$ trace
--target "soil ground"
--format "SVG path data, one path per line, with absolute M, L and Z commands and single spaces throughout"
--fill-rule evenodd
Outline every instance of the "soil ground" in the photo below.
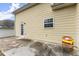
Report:
M 23 40 L 25 39 L 21 40 L 22 39 L 18 40 L 20 39 L 16 39 L 16 37 L 9 37 L 5 38 L 1 38 L 0 41 L 0 50 L 5 51 L 9 50 L 13 48 L 18 48 L 19 47 L 26 46 L 32 41 L 30 40 Z
M 38 56 L 73 56 L 71 55 L 75 56 L 73 55 L 77 56 L 76 52 L 76 51 L 72 53 L 70 53 L 70 54 L 63 51 L 61 45 L 62 44 L 59 44 L 55 43 L 57 44 L 54 43 L 50 44 L 42 42 L 37 42 L 27 39 L 16 39 L 16 37 L 8 37 L 6 38 L 0 38 L 0 55 L 3 56 L 4 55 L 1 51 L 5 52 L 10 50 L 14 48 L 27 47 L 29 46 L 29 48 L 34 48 L 36 51 L 35 55 Z M 79 52 L 79 48 L 78 51 L 77 52 Z M 26 50 L 25 49 L 25 51 L 26 51 Z

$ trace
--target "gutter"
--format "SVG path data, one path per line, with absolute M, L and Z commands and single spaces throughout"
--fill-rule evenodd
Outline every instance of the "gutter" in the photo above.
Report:
M 55 3 L 51 6 L 53 10 L 62 9 L 60 8 L 68 7 L 74 5 L 76 5 L 76 3 Z

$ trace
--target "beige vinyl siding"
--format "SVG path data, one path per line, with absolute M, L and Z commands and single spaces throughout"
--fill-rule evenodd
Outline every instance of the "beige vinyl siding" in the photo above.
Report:
M 45 40 L 45 41 L 47 40 L 50 41 L 49 39 L 50 39 L 50 36 L 48 38 L 46 36 L 49 36 L 47 34 L 48 34 L 52 36 L 53 31 L 52 30 L 53 28 L 49 29 L 48 30 L 44 28 L 44 20 L 48 18 L 52 18 L 53 17 L 53 12 L 52 12 L 52 9 L 51 7 L 50 4 L 39 4 L 39 5 L 33 7 L 27 10 L 26 10 L 16 15 L 16 25 L 17 26 L 16 29 L 18 29 L 17 34 L 16 35 L 18 36 L 20 32 L 19 32 L 20 26 L 19 25 L 21 22 L 20 21 L 22 21 L 25 22 L 26 24 L 25 24 L 26 30 L 25 31 L 26 31 L 26 38 L 33 39 L 34 40 L 35 39 L 35 40 Z M 18 23 L 17 23 L 18 22 Z M 18 24 L 18 25 L 17 25 Z M 49 33 L 50 33 L 50 34 Z M 49 38 L 49 39 L 48 38 Z
M 16 15 L 15 26 L 15 28 L 16 36 L 20 36 L 21 31 L 20 28 L 21 30 L 20 25 L 20 21 L 23 20 L 18 18 L 21 18 Z
M 58 10 L 52 11 L 52 6 L 51 8 L 50 4 L 44 3 L 45 4 L 40 4 L 36 6 L 33 6 L 33 7 L 23 11 L 20 13 L 16 14 L 16 36 L 20 36 L 20 24 L 21 22 L 25 22 L 26 23 L 25 26 L 25 30 L 26 34 L 25 37 L 30 39 L 37 40 L 41 40 L 50 42 L 61 43 L 62 37 L 65 35 L 69 35 L 75 39 L 76 37 L 75 32 L 76 34 L 76 20 L 75 22 L 76 18 L 76 11 L 75 13 L 76 9 L 76 6 L 73 6 Z M 54 27 L 52 28 L 44 28 L 44 20 L 48 18 L 54 18 Z
M 77 33 L 76 37 L 77 36 L 76 40 L 77 38 L 76 43 L 78 48 L 79 46 L 79 2 L 76 7 L 76 23 Z
M 59 10 L 56 10 L 54 11 L 54 18 L 55 18 L 55 30 L 54 31 L 55 31 L 55 36 L 57 37 L 55 39 L 57 40 L 58 39 L 61 42 L 61 40 L 60 39 L 62 39 L 63 36 L 68 35 L 68 36 L 71 36 L 73 39 L 76 40 L 76 33 L 78 32 L 76 30 L 77 28 L 76 28 L 76 6 L 65 7 L 67 8 L 59 9 Z M 57 38 L 57 39 L 56 39 Z

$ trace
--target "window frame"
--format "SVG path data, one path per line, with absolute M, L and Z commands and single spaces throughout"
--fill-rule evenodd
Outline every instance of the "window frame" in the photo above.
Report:
M 44 24 L 44 29 L 45 28 L 53 28 L 54 26 L 54 18 L 48 18 L 43 20 L 45 21 L 43 22 Z M 51 22 L 47 20 L 52 19 L 52 22 Z M 52 23 L 52 26 L 50 26 L 49 27 L 49 23 L 51 25 Z M 48 26 L 45 26 L 47 23 L 48 25 Z

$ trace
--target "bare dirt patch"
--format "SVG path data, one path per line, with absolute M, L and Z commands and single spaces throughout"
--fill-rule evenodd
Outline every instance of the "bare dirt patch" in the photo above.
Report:
M 5 51 L 9 50 L 13 48 L 16 48 L 26 46 L 31 42 L 32 42 L 32 41 L 28 39 L 26 40 L 27 39 L 20 40 L 22 39 L 18 40 L 20 39 L 16 39 L 16 37 L 8 37 L 10 38 L 6 38 L 0 39 L 0 50 Z
M 33 41 L 29 39 L 16 39 L 16 37 L 8 37 L 10 38 L 6 38 L 0 39 L 0 51 L 5 51 L 3 52 L 5 52 L 10 50 L 14 48 L 18 48 L 25 47 L 25 48 L 29 47 L 29 49 L 28 51 L 28 49 L 23 49 L 25 55 L 25 51 L 27 56 L 28 55 L 27 52 L 29 51 L 31 53 L 29 50 L 30 50 L 30 48 L 33 52 L 34 51 L 35 56 L 70 56 L 74 55 L 72 56 L 77 55 L 76 52 L 70 54 L 63 51 L 62 48 L 61 44 L 53 43 L 49 44 L 51 43 L 46 43 L 37 41 Z M 0 54 L 1 55 L 3 56 L 2 52 Z M 18 53 L 22 54 L 22 52 L 20 52 Z M 15 54 L 16 56 L 16 51 Z M 21 51 L 21 49 L 19 50 Z M 14 54 L 14 51 L 13 52 Z

